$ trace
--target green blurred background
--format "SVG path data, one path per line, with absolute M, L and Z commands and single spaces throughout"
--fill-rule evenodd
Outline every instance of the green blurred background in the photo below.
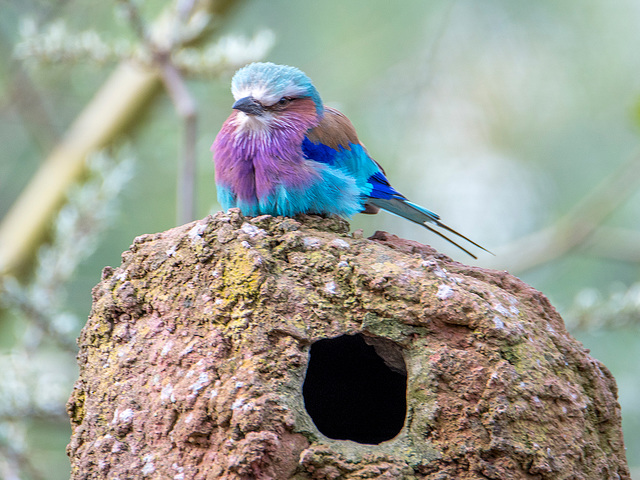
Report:
M 584 0 L 580 2 L 488 0 L 431 1 L 339 0 L 259 0 L 242 2 L 224 22 L 221 33 L 251 35 L 265 28 L 275 33 L 275 43 L 266 60 L 298 66 L 313 79 L 325 102 L 349 115 L 372 156 L 382 164 L 393 184 L 412 200 L 439 213 L 446 222 L 498 254 L 495 258 L 484 255 L 476 262 L 420 228 L 386 214 L 354 218 L 351 229 L 363 228 L 366 236 L 379 229 L 427 243 L 462 262 L 509 270 L 547 295 L 572 328 L 573 334 L 612 371 L 618 382 L 628 460 L 635 478 L 640 478 L 640 358 L 638 267 L 639 256 L 640 180 L 631 178 L 634 188 L 586 241 L 567 249 L 551 242 L 544 260 L 522 238 L 554 227 L 585 198 L 591 198 L 606 178 L 638 154 L 640 142 L 640 3 L 635 0 Z M 40 25 L 63 18 L 69 31 L 95 30 L 105 39 L 136 38 L 111 2 L 4 0 L 0 2 L 0 217 L 6 213 L 54 145 L 115 67 L 87 62 L 29 67 L 12 58 L 22 18 L 31 17 Z M 84 321 L 90 311 L 92 287 L 99 281 L 102 267 L 120 265 L 120 255 L 137 235 L 162 231 L 175 226 L 176 160 L 183 130 L 168 96 L 158 95 L 125 136 L 137 160 L 134 177 L 121 194 L 119 212 L 92 255 L 81 264 L 66 289 L 65 309 Z M 64 451 L 71 430 L 58 405 L 51 405 L 51 414 L 13 415 L 0 390 L 1 420 L 11 419 L 0 427 L 0 478 L 68 478 L 69 468 Z M 228 73 L 219 78 L 187 80 L 199 108 L 197 218 L 217 210 L 210 146 L 231 107 Z M 36 390 L 24 389 L 25 398 L 54 385 L 63 391 L 54 398 L 67 398 L 76 374 L 74 359 L 43 343 L 42 354 L 29 355 Z M 18 311 L 5 309 L 0 315 L 1 380 L 10 382 L 10 369 L 23 368 L 14 348 L 29 333 Z M 148 0 L 140 8 L 150 22 L 167 3 Z M 27 455 L 33 471 L 23 465 L 15 448 Z M 5 446 L 19 437 L 22 447 Z M 618 192 L 604 192 L 602 203 Z

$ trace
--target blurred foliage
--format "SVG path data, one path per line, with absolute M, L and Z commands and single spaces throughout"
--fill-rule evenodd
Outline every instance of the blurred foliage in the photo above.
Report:
M 640 60 L 636 50 L 640 40 L 640 4 L 634 0 L 566 2 L 544 0 L 533 2 L 451 0 L 388 2 L 382 0 L 322 1 L 255 0 L 244 3 L 221 29 L 221 33 L 251 36 L 264 31 L 274 32 L 276 43 L 267 60 L 295 65 L 311 76 L 326 102 L 350 116 L 368 150 L 383 165 L 394 185 L 411 199 L 439 213 L 447 223 L 499 254 L 494 258 L 481 258 L 478 264 L 511 271 L 517 260 L 533 256 L 532 246 L 510 255 L 499 255 L 524 238 L 552 230 L 588 196 L 598 192 L 614 172 L 633 161 L 639 150 Z M 0 16 L 0 156 L 0 216 L 5 214 L 44 158 L 109 73 L 115 56 L 139 49 L 139 38 L 118 4 L 83 0 L 6 0 Z M 540 261 L 514 273 L 549 296 L 580 340 L 611 369 L 618 381 L 630 467 L 640 470 L 640 368 L 635 360 L 640 350 L 638 289 L 640 182 L 629 174 L 629 189 L 610 211 L 590 225 L 588 211 L 571 229 L 591 228 L 588 235 L 550 261 Z M 63 448 L 69 430 L 59 402 L 69 393 L 76 372 L 65 347 L 47 340 L 47 330 L 25 321 L 19 297 L 35 291 L 39 276 L 35 273 L 30 281 L 8 290 L 14 307 L 0 315 L 0 370 L 15 376 L 36 379 L 36 383 L 23 383 L 10 404 L 0 395 L 5 421 L 0 429 L 0 477 L 8 478 L 27 451 L 32 460 L 21 478 L 68 478 Z M 64 299 L 56 293 L 39 307 L 62 315 L 47 328 L 63 329 L 71 339 L 80 327 L 68 319 L 85 319 L 90 309 L 90 288 L 99 281 L 102 266 L 120 264 L 120 255 L 137 235 L 165 230 L 174 225 L 176 158 L 182 128 L 169 97 L 159 96 L 127 136 L 138 165 L 130 183 L 122 183 L 119 204 L 127 206 L 108 229 L 95 236 L 94 250 L 64 281 Z M 210 145 L 230 109 L 229 73 L 201 76 L 197 67 L 219 54 L 212 50 L 203 55 L 196 44 L 180 66 L 196 73 L 186 83 L 199 108 L 197 216 L 217 210 Z M 34 65 L 19 60 L 21 36 L 20 26 L 44 36 L 64 24 L 63 39 L 83 31 L 84 40 L 68 46 L 81 61 Z M 462 261 L 458 252 L 417 227 L 386 214 L 355 217 L 351 228 L 363 228 L 368 235 L 379 229 L 425 242 Z M 40 407 L 30 399 L 52 386 L 47 415 L 15 405 Z M 139 2 L 142 18 L 155 18 L 167 2 Z M 103 67 L 87 58 L 102 49 Z M 117 45 L 118 55 L 99 45 Z M 609 199 L 606 187 L 600 198 Z M 56 368 L 38 371 L 45 364 Z
M 99 151 L 89 159 L 89 172 L 85 181 L 69 192 L 68 201 L 58 214 L 54 222 L 50 243 L 40 248 L 32 279 L 23 285 L 11 277 L 5 277 L 0 284 L 0 304 L 4 310 L 2 329 L 8 328 L 5 323 L 14 323 L 13 341 L 5 344 L 0 352 L 0 385 L 0 470 L 3 478 L 46 478 L 46 471 L 40 461 L 34 443 L 44 430 L 49 435 L 60 438 L 61 427 L 66 421 L 65 404 L 76 373 L 74 361 L 77 350 L 75 339 L 83 321 L 75 314 L 66 309 L 67 287 L 79 264 L 87 259 L 101 242 L 101 235 L 116 216 L 118 198 L 133 176 L 133 160 L 130 154 L 123 154 L 116 158 Z M 32 433 L 29 426 L 44 421 L 45 427 Z M 63 464 L 57 458 L 53 464 Z

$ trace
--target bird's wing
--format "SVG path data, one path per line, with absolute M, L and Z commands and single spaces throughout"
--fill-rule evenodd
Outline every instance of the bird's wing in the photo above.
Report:
M 364 194 L 369 198 L 389 199 L 393 198 L 404 199 L 403 195 L 394 189 L 389 183 L 381 166 L 369 156 L 364 146 L 358 139 L 355 129 L 348 118 L 336 109 L 325 107 L 324 115 L 319 125 L 308 132 L 303 142 L 302 148 L 306 158 L 342 169 L 356 179 Z M 377 208 L 367 201 L 368 208 L 362 213 L 377 213 Z
M 392 187 L 379 164 L 369 156 L 364 146 L 359 142 L 355 129 L 347 117 L 335 109 L 325 107 L 325 113 L 319 125 L 308 132 L 303 142 L 302 149 L 306 158 L 341 169 L 354 178 L 366 198 L 364 213 L 375 213 L 382 209 L 416 223 L 424 227 L 447 240 L 474 258 L 474 254 L 443 233 L 431 226 L 435 226 L 452 233 L 479 248 L 488 251 L 483 247 L 440 221 L 439 215 L 406 199 L 406 197 Z

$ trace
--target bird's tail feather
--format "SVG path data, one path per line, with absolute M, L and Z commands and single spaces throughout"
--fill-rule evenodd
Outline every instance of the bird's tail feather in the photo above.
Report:
M 447 231 L 452 233 L 473 245 L 491 254 L 491 252 L 477 243 L 443 223 L 440 221 L 440 217 L 436 214 L 420 206 L 406 200 L 397 198 L 386 199 L 370 198 L 366 202 L 420 225 L 446 240 L 460 249 L 475 259 L 478 259 L 475 255 L 455 241 L 428 224 L 433 224 Z

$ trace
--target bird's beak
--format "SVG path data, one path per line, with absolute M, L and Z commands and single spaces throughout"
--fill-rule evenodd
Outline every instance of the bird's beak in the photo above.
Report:
M 249 115 L 261 115 L 264 111 L 264 107 L 251 96 L 247 96 L 238 100 L 233 104 L 232 108 L 243 112 Z

